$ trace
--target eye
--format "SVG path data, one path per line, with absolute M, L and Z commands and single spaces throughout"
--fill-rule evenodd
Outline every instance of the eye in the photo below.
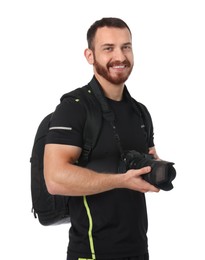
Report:
M 110 51 L 114 50 L 113 49 L 113 47 L 109 46 L 105 47 L 104 46 L 104 50 L 109 52 Z
M 123 48 L 125 50 L 132 50 L 132 49 L 131 45 L 124 45 Z

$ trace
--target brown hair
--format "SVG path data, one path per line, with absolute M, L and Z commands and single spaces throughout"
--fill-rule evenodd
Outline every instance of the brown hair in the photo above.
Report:
M 109 17 L 107 18 L 103 18 L 100 20 L 98 20 L 91 25 L 87 32 L 87 36 L 88 48 L 93 49 L 93 41 L 96 34 L 98 28 L 106 27 L 123 28 L 127 28 L 132 36 L 131 31 L 127 24 L 121 19 L 119 18 Z

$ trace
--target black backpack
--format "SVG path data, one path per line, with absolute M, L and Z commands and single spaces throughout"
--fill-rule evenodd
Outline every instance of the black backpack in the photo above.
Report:
M 31 187 L 32 207 L 32 211 L 41 224 L 45 226 L 62 224 L 70 222 L 69 205 L 69 196 L 52 195 L 48 193 L 44 179 L 43 166 L 44 148 L 45 146 L 46 136 L 49 130 L 50 121 L 53 113 L 49 113 L 42 121 L 39 126 L 35 137 L 30 160 L 31 166 Z M 94 76 L 89 84 L 81 88 L 79 88 L 62 96 L 61 101 L 67 98 L 80 99 L 84 105 L 87 113 L 87 117 L 83 134 L 84 138 L 84 145 L 80 159 L 81 165 L 86 165 L 89 159 L 90 154 L 97 141 L 101 127 L 103 117 L 107 120 L 111 122 L 113 121 L 113 115 L 108 106 L 105 98 Z M 144 122 L 147 134 L 147 138 L 149 138 L 152 127 L 151 117 L 150 117 L 149 113 L 143 105 L 134 100 L 126 89 L 126 94 L 132 103 L 135 110 L 141 115 Z
M 39 222 L 43 225 L 51 225 L 55 224 L 68 223 L 70 220 L 69 216 L 68 203 L 69 197 L 63 196 L 52 195 L 48 193 L 44 179 L 43 166 L 44 149 L 46 137 L 49 128 L 50 122 L 52 116 L 52 112 L 44 118 L 40 124 L 37 131 L 34 141 L 31 158 L 30 157 L 31 169 L 31 184 L 32 206 L 32 211 L 36 219 L 38 215 Z

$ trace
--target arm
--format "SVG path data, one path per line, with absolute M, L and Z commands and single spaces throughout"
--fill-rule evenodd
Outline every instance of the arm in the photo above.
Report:
M 159 190 L 142 179 L 140 175 L 148 173 L 151 169 L 150 167 L 145 167 L 141 169 L 137 170 L 128 170 L 126 174 L 104 173 L 98 173 L 91 170 L 74 165 L 79 157 L 82 149 L 76 146 L 53 144 L 48 144 L 45 146 L 44 165 L 44 171 L 45 179 L 48 191 L 52 194 L 64 195 L 73 196 L 79 196 L 95 194 L 111 190 L 117 188 L 126 188 L 138 191 L 143 192 L 151 191 L 158 192 Z

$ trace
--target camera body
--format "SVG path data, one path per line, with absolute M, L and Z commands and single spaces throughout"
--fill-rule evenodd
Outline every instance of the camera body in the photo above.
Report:
M 130 169 L 138 169 L 142 168 L 146 166 L 150 166 L 151 168 L 151 172 L 142 175 L 142 178 L 146 181 L 158 188 L 167 191 L 168 191 L 174 188 L 173 187 L 172 181 L 175 179 L 176 175 L 176 171 L 174 167 L 173 168 L 174 163 L 172 162 L 165 161 L 161 160 L 156 160 L 153 156 L 148 154 L 140 153 L 134 150 L 130 150 L 130 151 L 125 152 L 123 158 L 120 163 L 119 168 L 119 172 L 125 172 Z

